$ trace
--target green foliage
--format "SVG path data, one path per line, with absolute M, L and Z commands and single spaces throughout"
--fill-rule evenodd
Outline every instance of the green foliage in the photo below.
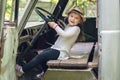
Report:
M 87 8 L 88 7 L 90 2 L 94 3 L 95 2 L 97 1 L 95 0 L 77 0 L 77 5 L 81 6 L 83 8 Z
M 7 0 L 7 1 L 6 5 L 7 3 L 6 7 L 5 18 L 7 21 L 10 17 L 12 5 L 12 0 Z
M 52 3 L 57 3 L 59 1 L 57 0 L 51 0 Z
M 11 2 L 15 0 L 7 0 L 7 2 L 6 5 L 7 3 L 6 8 L 5 19 L 7 20 L 11 19 L 10 18 L 13 14 L 14 13 L 10 13 L 12 12 L 12 8 L 15 7 L 11 5 L 15 2 Z M 89 7 L 89 3 L 92 3 L 90 2 L 95 3 L 96 3 L 97 0 L 72 0 L 75 1 L 75 5 L 78 6 L 79 6 L 84 9 Z M 28 0 L 19 0 L 19 5 L 20 9 L 24 8 L 24 7 L 26 4 Z M 56 4 L 58 1 L 59 0 L 46 0 L 47 1 L 51 1 L 51 2 Z M 41 0 L 43 1 L 45 0 L 43 0 Z
M 6 20 L 10 20 L 10 17 L 13 16 L 12 9 L 13 8 L 14 8 L 13 4 L 15 3 L 12 1 L 16 1 L 14 0 L 7 0 L 6 7 L 5 18 Z M 24 7 L 27 1 L 28 0 L 19 0 L 19 7 L 22 8 Z

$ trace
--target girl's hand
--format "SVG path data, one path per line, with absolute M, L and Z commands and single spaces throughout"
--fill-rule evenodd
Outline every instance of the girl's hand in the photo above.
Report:
M 57 27 L 57 24 L 54 22 L 48 22 L 49 26 L 54 29 L 55 28 Z

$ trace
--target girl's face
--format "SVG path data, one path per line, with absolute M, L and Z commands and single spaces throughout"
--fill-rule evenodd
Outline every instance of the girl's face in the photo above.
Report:
M 79 13 L 73 13 L 73 12 L 69 14 L 68 17 L 68 25 L 73 26 L 74 26 L 78 25 L 81 21 L 81 17 L 80 17 Z

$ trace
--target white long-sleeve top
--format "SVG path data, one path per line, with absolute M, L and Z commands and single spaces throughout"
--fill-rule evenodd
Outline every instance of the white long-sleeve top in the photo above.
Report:
M 75 42 L 80 32 L 80 28 L 77 26 L 71 26 L 67 25 L 63 31 L 58 25 L 55 29 L 55 30 L 59 36 L 54 45 L 52 46 L 51 47 L 51 48 L 56 49 L 60 51 L 60 55 L 59 55 L 58 59 L 63 60 L 67 59 L 71 56 L 69 56 L 69 52 L 71 48 Z

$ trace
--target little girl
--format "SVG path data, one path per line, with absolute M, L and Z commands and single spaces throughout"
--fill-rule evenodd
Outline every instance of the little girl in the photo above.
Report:
M 54 45 L 53 45 L 49 48 L 45 49 L 42 53 L 39 54 L 30 61 L 30 62 L 23 66 L 17 65 L 16 66 L 17 75 L 19 76 L 23 76 L 21 75 L 36 67 L 39 65 L 41 65 L 41 66 L 43 70 L 43 72 L 42 73 L 37 75 L 37 77 L 41 77 L 41 75 L 43 75 L 46 71 L 48 67 L 47 65 L 46 65 L 49 60 L 58 60 L 56 59 L 64 60 L 68 59 L 70 56 L 69 57 L 69 52 L 71 48 L 77 39 L 79 34 L 81 34 L 82 30 L 83 23 L 85 20 L 84 16 L 83 15 L 78 8 L 73 8 L 72 10 L 68 12 L 68 24 L 66 25 L 64 30 L 59 27 L 57 23 L 53 22 L 48 22 L 49 26 L 55 30 L 59 36 Z

